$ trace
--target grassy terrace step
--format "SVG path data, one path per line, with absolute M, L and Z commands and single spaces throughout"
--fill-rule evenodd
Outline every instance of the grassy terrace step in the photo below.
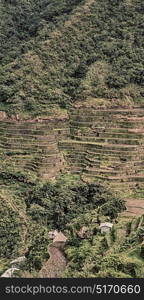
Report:
M 134 160 L 130 161 L 132 160 L 124 162 L 120 160 L 120 158 L 117 159 L 116 155 L 115 157 L 108 156 L 104 157 L 106 156 L 102 157 L 96 157 L 96 160 L 94 155 L 94 158 L 86 155 L 85 158 L 88 162 L 92 163 L 96 162 L 100 162 L 101 160 L 101 162 L 105 161 L 105 158 L 107 162 L 116 164 L 120 165 L 118 164 L 126 164 L 128 166 L 138 166 L 136 167 L 140 166 L 140 167 L 144 166 L 144 161 L 137 161 L 133 159 Z
M 44 146 L 40 145 L 42 146 L 35 145 L 35 147 L 33 146 L 34 147 L 30 146 L 32 147 L 28 146 L 30 147 L 26 146 L 28 147 L 21 145 L 23 144 L 19 145 L 16 145 L 12 147 L 12 145 L 8 144 L 10 145 L 8 145 L 4 147 L 1 147 L 0 145 L 1 149 L 1 150 L 6 151 L 7 156 L 9 154 L 10 156 L 10 153 L 15 152 L 21 150 L 21 152 L 25 153 L 24 152 L 30 153 L 28 152 L 30 151 L 32 153 L 40 153 L 42 151 L 49 151 L 51 154 L 51 150 L 52 152 L 56 149 L 52 148 L 51 148 L 47 146 Z
M 87 107 L 83 108 L 85 107 L 70 109 L 71 116 L 72 115 L 74 115 L 80 113 L 81 115 L 82 111 L 84 113 L 88 113 L 89 111 L 93 113 L 103 113 L 107 114 L 107 112 L 110 113 L 126 113 L 127 115 L 135 113 L 137 114 L 139 112 L 141 114 L 143 110 L 144 112 L 144 107 L 140 106 L 123 108 L 119 108 L 119 106 L 115 107 L 107 108 L 109 107 L 105 108 L 99 107 L 100 108 L 96 107 L 98 108 L 91 107 Z
M 137 181 L 130 182 L 128 183 L 124 181 L 124 182 L 120 180 L 119 182 L 115 181 L 111 181 L 110 186 L 113 187 L 111 186 L 115 187 L 119 187 L 120 185 L 124 187 L 128 186 L 132 187 L 131 186 L 135 188 L 136 190 L 137 188 L 140 189 L 138 188 L 142 189 L 142 194 L 144 191 L 144 183 L 142 182 L 143 183 L 138 183 Z M 141 190 L 137 190 L 137 193 L 141 193 Z M 140 184 L 140 186 L 138 185 Z M 143 195 L 144 197 L 144 194 Z
M 103 110 L 104 109 L 98 110 L 88 108 L 85 110 L 79 110 L 71 111 L 70 116 L 71 118 L 76 117 L 81 117 L 99 116 L 103 116 L 107 117 L 109 114 L 112 118 L 112 116 L 118 116 L 116 115 L 123 117 L 129 118 L 130 117 L 143 117 L 143 115 L 144 109 L 138 110 L 139 109 L 133 110 L 120 110 L 116 109 L 116 110 L 109 109 Z
M 38 124 L 34 123 L 16 123 L 4 122 L 0 121 L 0 129 L 8 128 L 9 131 L 13 131 L 17 130 L 16 131 L 20 130 L 25 131 L 33 130 L 39 132 L 45 131 L 46 129 L 51 131 L 52 133 L 53 129 L 53 126 L 45 123 L 41 124 L 43 123 Z
M 144 121 L 143 116 L 144 116 L 144 112 L 143 110 L 142 116 L 138 116 L 134 115 L 128 116 L 126 114 L 126 116 L 119 114 L 108 114 L 107 112 L 107 115 L 86 115 L 82 114 L 78 116 L 79 115 L 72 116 L 70 120 L 70 124 L 74 122 L 93 122 L 108 121 L 112 120 L 113 121 L 119 122 L 121 120 L 123 122 L 136 122 L 136 123 L 141 121 L 142 122 Z
M 93 124 L 98 123 L 96 124 L 102 123 L 104 127 L 104 123 L 116 123 L 118 125 L 123 123 L 127 124 L 131 123 L 136 124 L 143 124 L 144 122 L 144 118 L 142 117 L 139 118 L 135 117 L 128 118 L 119 116 L 111 118 L 113 117 L 109 116 L 106 117 L 102 116 L 99 117 L 95 116 L 92 117 L 88 116 L 82 116 L 82 115 L 75 119 L 71 119 L 70 121 L 70 125 L 74 123 L 78 123 L 76 124 L 82 123 L 89 124 Z
M 119 191 L 124 192 L 128 190 L 132 191 L 133 193 L 137 193 L 138 195 L 137 186 L 139 185 L 144 187 L 144 182 L 131 181 L 129 182 L 122 182 L 121 180 L 113 181 L 108 179 L 110 178 L 106 177 L 105 178 L 101 176 L 93 175 L 85 173 L 83 173 L 82 178 L 84 178 L 84 180 L 92 181 L 103 180 L 107 182 L 110 188 L 111 189 L 115 191 Z M 139 194 L 142 199 L 143 194 L 139 193 Z
M 144 167 L 144 160 L 142 161 L 134 161 L 133 164 L 135 166 Z
M 35 156 L 28 154 L 24 155 L 21 155 L 21 153 L 16 155 L 14 154 L 12 154 L 12 157 L 18 159 L 27 159 L 25 160 L 31 159 L 35 159 L 36 156 L 36 160 L 37 159 L 37 155 Z M 59 152 L 55 153 L 49 154 L 47 154 L 43 156 L 41 155 L 39 159 L 51 159 L 57 155 L 55 154 L 59 154 Z
M 93 168 L 95 167 L 91 168 L 87 168 L 85 169 L 85 173 L 96 175 L 103 174 L 107 176 L 113 176 L 116 175 L 114 176 L 118 175 L 118 172 L 114 171 L 115 170 L 110 170 L 98 168 Z
M 87 136 L 79 137 L 75 136 L 75 140 L 81 141 L 96 142 L 98 141 L 98 143 L 108 143 L 112 144 L 113 142 L 113 144 L 118 143 L 116 144 L 132 145 L 139 145 L 141 143 L 141 139 L 125 138 L 114 138 L 104 137 L 106 138 L 98 137 L 85 137 Z
M 131 182 L 135 181 L 140 182 L 144 182 L 144 174 L 143 176 L 141 175 L 132 175 L 125 177 L 126 176 L 118 177 L 109 177 L 110 180 L 122 180 L 126 182 Z
M 22 140 L 16 141 L 18 140 L 11 140 L 3 141 L 2 139 L 0 146 L 1 147 L 6 147 L 10 145 L 12 146 L 10 147 L 23 145 L 25 148 L 25 146 L 27 147 L 31 147 L 35 146 L 39 147 L 43 146 L 47 147 L 48 145 L 48 147 L 56 145 L 56 144 L 57 143 L 48 141 L 45 143 L 42 141 L 34 141 L 30 140 L 32 141 L 29 140 L 25 141 L 21 139 Z
M 10 133 L 17 132 L 25 132 L 23 133 L 35 132 L 35 134 L 39 134 L 43 133 L 42 134 L 46 132 L 52 133 L 53 132 L 53 128 L 47 126 L 43 127 L 42 126 L 40 127 L 25 126 L 21 127 L 23 126 L 20 127 L 16 126 L 8 126 L 7 124 L 1 125 L 1 122 L 0 124 L 0 133 L 1 131 L 3 132 L 7 127 L 7 131 Z
M 143 183 L 144 179 L 144 174 L 143 176 L 139 175 L 135 175 L 121 176 L 117 175 L 119 176 L 115 176 L 105 177 L 106 180 L 117 182 L 117 181 L 124 182 L 128 182 L 135 181 L 137 183 L 142 180 Z M 95 177 L 97 177 L 97 175 L 92 175 Z M 104 177 L 100 177 L 103 179 L 104 179 Z M 87 174 L 87 176 L 89 175 L 91 174 Z
M 79 162 L 84 162 L 84 158 L 81 158 L 77 157 L 73 158 L 69 157 L 69 159 L 68 157 L 69 161 L 75 163 L 75 160 L 78 164 L 78 162 L 81 163 Z
M 128 118 L 124 117 L 117 115 L 119 116 L 108 116 L 107 114 L 107 117 L 102 116 L 100 117 L 95 116 L 95 117 L 88 116 L 86 117 L 82 116 L 77 118 L 73 118 L 70 122 L 70 124 L 73 124 L 78 123 L 76 124 L 83 123 L 88 124 L 92 123 L 93 124 L 97 123 L 98 124 L 102 122 L 103 124 L 111 122 L 119 124 L 121 123 L 130 124 L 128 123 L 136 124 L 140 123 L 143 124 L 144 122 L 144 118 L 138 118 L 134 117 Z
M 113 133 L 111 134 L 115 133 L 118 134 L 116 133 L 124 134 L 122 133 L 127 134 L 127 133 L 130 134 L 134 134 L 136 130 L 141 132 L 144 133 L 144 128 L 136 128 L 138 127 L 133 128 L 129 128 L 125 127 L 126 128 L 118 127 L 117 126 L 119 124 L 115 124 L 116 126 L 117 127 L 110 127 L 106 126 L 108 125 L 107 123 L 105 127 L 103 123 L 103 126 L 93 126 L 89 127 L 93 130 L 94 133 L 95 130 L 101 133 Z M 77 130 L 80 128 L 76 127 L 71 127 L 71 130 Z M 87 127 L 82 127 L 82 130 L 86 130 L 89 128 Z
M 74 168 L 78 169 L 76 168 L 83 170 L 81 169 L 85 169 L 86 165 L 83 163 L 79 163 L 71 164 L 69 161 L 68 166 L 72 169 L 76 169 Z
M 94 150 L 89 152 L 91 152 L 91 157 L 92 155 L 94 156 L 98 155 L 102 157 L 105 155 L 106 156 L 112 156 L 119 157 L 120 155 L 120 159 L 124 159 L 131 158 L 132 156 L 132 155 L 136 154 L 137 156 L 137 152 L 136 150 L 130 151 L 123 149 L 123 151 L 121 150 L 122 151 L 111 149 L 113 150 L 108 150 L 101 148 L 97 149 L 92 149 Z M 69 148 L 64 147 L 60 147 L 61 151 L 62 149 L 65 150 L 65 149 L 68 151 L 72 150 L 70 151 L 76 150 L 80 153 L 83 150 L 88 151 L 88 148 L 84 147 L 67 147 Z M 130 154 L 131 152 L 131 155 Z
M 77 129 L 89 127 L 90 128 L 95 126 L 96 124 L 98 127 L 102 127 L 105 123 L 105 127 L 109 128 L 114 126 L 114 122 L 110 120 L 111 121 L 105 122 L 107 121 L 95 122 L 76 122 L 71 124 L 70 126 L 74 128 L 78 128 Z M 144 122 L 139 121 L 141 122 L 137 123 L 139 122 L 124 122 L 118 121 L 120 122 L 116 122 L 115 124 L 116 128 L 117 126 L 123 128 L 127 129 L 131 130 L 129 129 L 139 128 L 143 128 L 144 126 Z
M 114 157 L 116 159 L 120 159 L 120 161 L 127 161 L 128 159 L 132 159 L 134 158 L 134 154 L 135 152 L 137 156 L 137 152 L 131 151 L 131 157 L 128 150 L 127 152 L 125 151 L 109 150 L 102 150 L 104 149 L 97 150 L 96 148 L 95 152 L 88 157 L 97 158 L 98 158 L 102 160 L 102 159 L 106 159 L 106 160 L 110 158 L 108 157 Z M 81 153 L 81 149 L 79 149 L 81 148 L 77 149 L 77 153 Z M 73 148 L 71 148 L 71 151 L 73 151 Z M 70 151 L 70 148 L 69 149 Z
M 43 165 L 51 164 L 51 165 L 55 164 L 55 160 L 51 160 L 51 158 L 48 159 L 50 160 L 44 159 L 43 160 L 37 157 L 36 158 L 26 159 L 22 158 L 24 159 L 16 157 L 14 162 L 22 164 L 20 163 L 24 163 L 34 165 L 40 165 L 38 164 L 42 165 L 45 164 Z
M 90 142 L 82 141 L 70 140 L 64 140 L 59 142 L 60 148 L 63 144 L 65 147 L 65 149 L 67 145 L 80 145 L 89 146 L 93 148 L 94 147 L 96 147 L 98 149 L 106 149 L 110 148 L 111 150 L 114 149 L 118 148 L 119 150 L 124 151 L 132 151 L 136 149 L 137 148 L 136 145 L 131 145 L 117 144 L 119 145 L 115 144 L 102 143 Z
M 87 161 L 88 160 L 84 157 L 86 156 L 79 156 L 75 155 L 74 157 L 72 156 L 67 156 L 65 157 L 69 160 L 68 161 L 76 162 L 74 161 L 81 162 L 81 161 L 84 162 L 86 161 L 87 164 L 88 163 L 92 161 Z
M 1 139 L 6 140 L 6 141 L 9 140 L 13 140 L 18 141 L 22 140 L 25 141 L 29 140 L 36 141 L 46 141 L 55 142 L 55 140 L 56 140 L 54 135 L 31 135 L 19 133 L 20 134 L 7 134 L 9 133 L 1 135 Z
M 144 108 L 134 109 L 135 108 L 129 109 L 108 109 L 110 108 L 104 109 L 96 109 L 89 107 L 90 108 L 86 107 L 88 108 L 70 110 L 70 118 L 76 117 L 87 116 L 85 117 L 96 116 L 104 116 L 111 115 L 109 116 L 115 115 L 113 116 L 118 115 L 126 117 L 134 117 L 132 116 L 139 117 L 143 117 L 144 113 Z
M 86 107 L 81 107 L 77 108 L 75 107 L 70 109 L 70 111 L 71 115 L 81 113 L 87 113 L 89 112 L 93 114 L 98 113 L 106 113 L 107 115 L 107 111 L 109 113 L 126 113 L 127 115 L 136 113 L 136 114 L 140 113 L 141 114 L 144 109 L 144 107 L 142 106 L 125 107 L 121 107 L 121 108 L 118 106 L 113 107 L 109 107 L 103 108 L 105 107 L 99 107 L 90 106 Z
M 27 139 L 26 141 L 22 139 L 17 140 L 13 139 L 11 140 L 9 139 L 6 141 L 1 140 L 1 145 L 5 145 L 10 144 L 12 145 L 24 143 L 24 145 L 27 145 L 31 147 L 31 146 L 36 145 L 44 145 L 42 146 L 46 145 L 44 146 L 50 145 L 54 145 L 58 144 L 54 141 L 48 141 L 36 140 L 38 141 L 30 139 L 29 140 Z
M 138 133 L 128 132 L 129 131 L 125 132 L 118 132 L 118 133 L 110 131 L 104 131 L 106 130 L 100 131 L 99 129 L 99 132 L 94 130 L 91 130 L 91 132 L 89 132 L 89 136 L 83 135 L 83 132 L 82 132 L 80 137 L 92 138 L 98 137 L 101 138 L 105 138 L 122 139 L 135 139 L 137 140 L 141 138 L 144 139 L 144 133 L 136 132 Z M 79 137 L 79 136 L 75 134 L 76 137 Z
M 79 152 L 76 150 L 75 150 L 72 152 L 68 150 L 63 154 L 71 157 L 75 157 L 75 155 L 80 156 L 84 156 L 86 153 L 86 151 L 83 151 Z
M 45 133 L 43 134 L 38 133 L 32 134 L 31 134 L 29 129 L 27 132 L 23 132 L 19 131 L 17 132 L 16 130 L 12 132 L 10 132 L 7 130 L 4 131 L 4 133 L 3 131 L 1 136 L 8 137 L 22 137 L 20 138 L 25 137 L 23 138 L 27 137 L 31 138 L 32 137 L 36 138 L 43 137 L 54 139 L 55 137 L 54 135 L 53 137 L 53 132 L 50 134 L 47 133 L 46 135 Z M 0 133 L 1 135 L 1 130 Z
M 95 151 L 97 152 L 87 150 L 86 152 L 89 157 L 95 157 L 97 154 L 97 157 L 101 158 L 99 159 L 107 158 L 105 159 L 109 158 L 113 158 L 115 159 L 119 158 L 120 162 L 121 161 L 121 157 L 118 155 L 122 155 L 124 154 L 116 150 L 109 151 L 105 150 L 103 153 L 98 151 Z M 128 152 L 127 156 L 125 152 L 124 156 L 125 154 L 125 158 L 130 159 L 132 158 L 132 155 L 128 154 L 130 153 Z
M 15 138 L 11 138 L 7 139 L 9 138 L 6 139 L 4 136 L 1 140 L 0 138 L 0 141 L 2 145 L 9 144 L 19 144 L 17 145 L 22 144 L 31 146 L 34 145 L 53 145 L 57 144 L 55 140 L 50 140 L 39 138 L 41 139 L 25 138 L 26 139 L 21 138 L 17 139 Z
M 7 129 L 9 128 L 5 128 L 1 129 L 0 127 L 0 134 L 3 135 L 19 136 L 20 135 L 25 136 L 25 135 L 29 137 L 30 136 L 38 137 L 39 136 L 47 136 L 47 134 L 48 132 L 50 136 L 51 135 L 51 137 L 54 133 L 55 132 L 51 131 L 51 134 L 50 134 L 50 130 L 48 129 L 44 130 L 46 131 L 42 130 L 36 130 L 26 129 L 20 130 L 16 128 L 12 130 Z
M 52 151 L 52 154 L 50 150 L 48 154 L 47 151 L 41 150 L 42 149 L 37 149 L 37 151 L 35 151 L 31 149 L 28 148 L 28 150 L 24 150 L 22 147 L 22 149 L 18 149 L 12 150 L 14 149 L 6 150 L 5 148 L 3 152 L 0 148 L 0 152 L 1 150 L 3 154 L 9 156 L 19 156 L 23 155 L 24 156 L 29 155 L 27 156 L 31 155 L 36 154 L 34 155 L 40 154 L 41 156 L 46 155 L 51 156 L 59 153 L 58 150 L 55 149 L 55 151 Z
M 85 159 L 88 163 L 100 163 L 100 159 L 93 159 L 86 156 Z
M 71 170 L 75 171 L 74 170 L 80 171 L 78 170 L 82 170 L 81 165 L 80 167 L 78 166 L 68 166 L 70 165 L 66 166 L 65 170 L 68 171 L 68 170 L 73 171 Z

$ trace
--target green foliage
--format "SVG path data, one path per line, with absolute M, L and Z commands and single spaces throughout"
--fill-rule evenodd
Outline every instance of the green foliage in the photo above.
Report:
M 143 258 L 144 260 L 144 244 L 142 244 L 141 247 L 140 255 L 142 259 Z
M 98 277 L 135 278 L 141 278 L 144 270 L 143 263 L 141 260 L 143 251 L 142 246 L 140 251 L 135 248 L 129 241 L 126 249 L 121 250 L 119 246 L 121 245 L 123 238 L 121 240 L 118 235 L 114 237 L 113 243 L 110 247 L 108 241 L 108 236 L 102 237 L 100 233 L 97 233 L 97 235 L 93 237 L 93 241 L 91 243 L 91 239 L 78 241 L 78 244 L 74 243 L 70 243 L 66 252 L 68 261 L 68 265 L 65 273 L 65 277 Z
M 116 240 L 117 235 L 116 237 L 116 231 L 114 227 L 114 225 L 111 230 L 111 237 L 113 242 L 117 241 Z
M 110 216 L 111 219 L 113 219 L 117 218 L 119 212 L 120 212 L 126 209 L 126 207 L 124 201 L 120 199 L 113 199 L 113 200 L 106 203 L 101 206 L 100 210 L 99 210 L 101 214 L 106 216 Z
M 37 270 L 37 271 L 41 269 L 43 261 L 47 259 L 48 257 L 48 243 L 49 245 L 48 232 L 41 226 L 36 226 L 37 231 L 34 230 L 33 234 L 32 232 L 31 235 L 31 243 L 28 249 L 26 254 L 25 254 L 27 259 L 25 264 L 24 268 L 29 270 L 30 271 Z
M 0 56 L 0 110 L 7 111 L 9 115 L 19 112 L 34 116 L 47 113 L 54 104 L 67 109 L 77 100 L 83 101 L 87 98 L 102 98 L 115 100 L 127 98 L 138 103 L 143 103 L 144 95 L 144 79 L 143 75 L 144 59 L 143 25 L 144 19 L 144 3 L 140 0 L 99 0 L 92 2 L 84 0 L 0 0 L 0 43 L 1 47 Z M 142 244 L 144 237 L 144 226 L 141 217 L 136 224 L 129 221 L 126 230 L 126 236 L 119 245 L 118 236 L 113 228 L 109 239 L 101 235 L 96 224 L 89 229 L 91 236 L 86 240 L 81 241 L 75 233 L 83 225 L 90 226 L 92 219 L 90 214 L 99 212 L 97 218 L 98 224 L 106 216 L 112 220 L 118 217 L 119 213 L 125 209 L 124 201 L 110 193 L 102 184 L 78 184 L 72 180 L 66 182 L 63 177 L 54 184 L 49 183 L 38 185 L 32 175 L 24 172 L 13 172 L 11 167 L 4 169 L 0 175 L 0 183 L 14 195 L 14 205 L 8 199 L 0 198 L 1 205 L 0 220 L 0 256 L 7 259 L 17 256 L 22 246 L 22 226 L 20 216 L 24 223 L 28 220 L 29 233 L 26 241 L 28 245 L 26 268 L 31 271 L 40 269 L 44 260 L 47 259 L 48 230 L 52 228 L 67 229 L 70 234 L 70 239 L 67 251 L 69 263 L 66 277 L 140 277 L 142 273 L 140 263 L 144 257 Z M 25 203 L 28 209 L 25 213 Z M 12 154 L 10 149 L 7 156 Z M 136 253 L 133 258 L 131 252 Z M 109 247 L 110 242 L 114 248 Z
M 98 184 L 77 184 L 70 186 L 61 186 L 59 183 L 55 184 L 47 183 L 42 186 L 37 186 L 30 191 L 26 201 L 27 201 L 28 212 L 31 217 L 39 222 L 44 222 L 44 224 L 52 227 L 61 229 L 65 228 L 66 223 L 67 224 L 78 215 L 101 206 L 103 209 L 102 213 L 105 215 L 111 216 L 113 212 L 115 205 L 115 211 L 116 217 L 125 207 L 122 200 L 117 199 L 113 199 L 113 195 L 103 186 Z M 103 207 L 111 205 L 113 202 L 113 206 L 110 211 L 106 210 L 106 212 Z
M 1 207 L 0 216 L 0 255 L 1 258 L 9 258 L 17 256 L 19 252 L 19 248 L 21 240 L 21 223 L 19 219 L 18 214 L 8 206 L 7 205 L 2 197 L 0 197 L 0 203 Z
M 6 170 L 0 173 L 0 180 L 4 183 L 6 184 L 11 183 L 15 183 L 17 182 L 26 184 L 26 183 L 30 185 L 34 185 L 35 184 L 33 180 L 33 178 L 29 178 L 28 174 L 25 172 L 15 172 L 15 173 L 8 170 Z

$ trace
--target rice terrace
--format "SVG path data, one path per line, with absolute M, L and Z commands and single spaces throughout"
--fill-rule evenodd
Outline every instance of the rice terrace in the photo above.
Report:
M 0 150 L 0 276 L 15 278 L 143 278 L 144 274 L 144 71 L 144 44 L 143 37 L 144 3 L 140 0 L 20 0 L 2 0 L 0 6 Z

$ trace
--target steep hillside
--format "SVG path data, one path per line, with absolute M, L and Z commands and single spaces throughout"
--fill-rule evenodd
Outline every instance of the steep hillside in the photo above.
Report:
M 74 237 L 70 240 L 68 249 L 66 250 L 68 262 L 67 267 L 64 274 L 65 277 L 78 277 L 82 278 L 85 277 L 91 278 L 98 277 L 135 278 L 143 278 L 144 271 L 143 256 L 143 229 L 144 221 L 143 216 L 140 218 L 134 218 L 132 221 L 128 220 L 123 221 L 118 219 L 118 223 L 114 225 L 113 231 L 110 233 L 105 235 L 100 233 L 97 224 L 94 224 L 94 221 L 87 215 L 84 220 L 87 225 L 87 230 L 89 233 L 89 237 L 82 239 L 78 238 L 75 231 L 75 243 L 74 241 Z M 75 228 L 77 224 L 83 224 L 82 218 L 78 220 L 75 220 Z
M 24 0 L 18 1 L 1 1 L 1 14 L 0 18 L 1 22 L 1 55 L 0 96 L 1 108 L 11 113 L 22 112 L 20 113 L 28 112 L 32 115 L 46 114 L 49 110 L 49 104 L 57 103 L 62 107 L 67 106 L 79 99 L 82 100 L 90 97 L 95 98 L 102 97 L 108 99 L 113 98 L 128 99 L 141 102 L 144 94 L 143 83 L 143 66 L 144 60 L 143 33 L 144 9 L 143 2 L 139 0 L 98 0 L 94 1 L 90 0 L 77 0 L 73 1 L 63 0 L 60 1 L 56 0 L 51 1 L 47 0 L 28 1 Z
M 143 37 L 144 3 L 140 0 L 0 0 L 0 207 L 0 275 L 10 266 L 12 259 L 25 255 L 27 260 L 21 267 L 21 271 L 18 276 L 29 277 L 43 276 L 42 269 L 47 274 L 61 274 L 65 277 L 143 277 L 144 270 L 143 266 L 144 250 L 143 252 L 144 176 L 144 45 Z M 62 230 L 68 238 L 68 242 L 62 253 L 50 245 L 49 231 L 53 229 Z M 99 227 L 100 222 L 113 222 L 114 228 L 107 236 L 101 233 Z M 56 257 L 64 263 L 60 268 L 56 265 L 49 271 L 45 269 L 52 265 Z M 78 233 L 83 227 L 87 227 L 88 235 L 83 240 Z
M 111 189 L 121 195 L 128 202 L 128 209 L 130 214 L 139 214 L 143 213 L 144 187 L 144 174 L 143 170 L 144 162 L 144 154 L 143 150 L 144 142 L 144 109 L 142 106 L 120 105 L 102 102 L 101 105 L 97 101 L 78 103 L 68 112 L 61 109 L 58 114 L 54 117 L 53 113 L 45 118 L 39 118 L 23 120 L 5 117 L 0 123 L 0 135 L 1 139 L 0 146 L 0 159 L 1 163 L 0 167 L 1 173 L 5 176 L 21 176 L 25 175 L 36 180 L 46 180 L 50 179 L 54 180 L 61 174 L 78 174 L 83 182 L 95 182 L 99 181 L 107 183 Z

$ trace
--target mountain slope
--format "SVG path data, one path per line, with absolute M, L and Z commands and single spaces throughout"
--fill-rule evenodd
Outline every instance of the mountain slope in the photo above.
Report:
M 69 262 L 64 276 L 97 277 L 143 277 L 143 250 L 144 174 L 143 170 L 144 162 L 143 148 L 144 126 L 143 107 L 144 93 L 144 44 L 143 37 L 144 3 L 140 0 L 0 0 L 0 191 L 1 195 L 0 228 L 1 239 L 0 254 L 0 275 L 10 266 L 11 259 L 26 255 L 26 261 L 22 268 L 22 278 L 28 271 L 27 276 L 36 277 L 48 259 L 49 231 L 53 229 L 62 230 L 68 238 L 68 244 L 65 253 Z M 99 230 L 99 222 L 114 222 L 114 229 L 109 236 L 103 236 Z M 87 226 L 90 235 L 83 240 L 76 233 L 81 230 L 81 226 Z
M 1 57 L 2 63 L 0 81 L 0 100 L 2 108 L 10 112 L 27 111 L 31 114 L 47 113 L 49 109 L 49 104 L 57 103 L 61 106 L 66 106 L 78 99 L 82 100 L 88 97 L 101 98 L 126 98 L 137 101 L 142 101 L 144 92 L 143 85 L 143 65 L 144 61 L 143 32 L 142 26 L 144 17 L 143 12 L 144 7 L 142 2 L 138 0 L 131 0 L 113 1 L 109 0 L 85 1 L 62 1 L 59 6 L 57 1 L 22 1 L 15 1 L 12 5 L 10 1 L 2 1 L 1 32 L 5 32 L 5 37 L 1 36 L 1 41 L 5 40 L 4 46 L 2 42 L 2 53 Z

